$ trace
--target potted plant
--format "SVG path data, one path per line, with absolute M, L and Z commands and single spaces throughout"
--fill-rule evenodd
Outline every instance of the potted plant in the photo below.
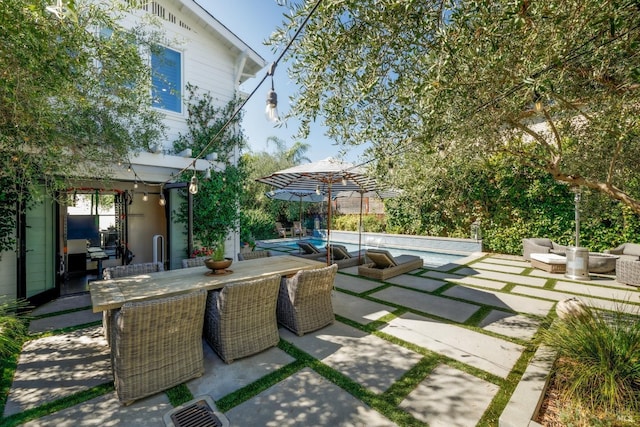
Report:
M 232 264 L 232 258 L 225 258 L 225 246 L 224 239 L 220 239 L 216 244 L 210 258 L 205 260 L 205 265 L 215 274 L 225 274 L 229 272 L 229 270 L 225 270 Z

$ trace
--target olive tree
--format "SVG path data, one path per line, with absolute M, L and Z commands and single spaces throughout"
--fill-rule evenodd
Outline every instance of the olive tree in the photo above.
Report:
M 502 1 L 412 0 L 290 0 L 283 25 L 274 32 L 270 41 L 276 47 L 286 45 L 308 14 L 310 18 L 288 51 L 289 73 L 299 88 L 289 115 L 301 117 L 303 135 L 311 123 L 321 117 L 331 137 L 344 145 L 371 144 L 370 157 L 383 170 L 391 160 L 400 176 L 428 166 L 416 160 L 437 153 L 476 158 L 504 152 L 526 165 L 549 173 L 556 181 L 597 191 L 630 207 L 635 212 L 640 214 L 640 189 L 637 171 L 640 154 L 640 3 L 636 0 L 599 1 L 593 0 Z

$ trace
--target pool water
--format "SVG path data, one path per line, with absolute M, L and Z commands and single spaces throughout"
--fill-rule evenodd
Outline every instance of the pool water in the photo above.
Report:
M 362 245 L 362 249 L 384 249 L 389 251 L 393 256 L 408 255 L 414 255 L 419 256 L 423 259 L 425 266 L 438 267 L 466 257 L 464 255 L 426 251 L 419 251 L 411 249 L 387 248 L 383 246 L 372 246 Z M 332 240 L 331 243 L 345 246 L 349 252 L 357 252 L 358 248 L 358 244 L 346 243 Z M 276 246 L 290 248 L 293 250 L 298 250 L 297 240 L 283 241 Z M 319 248 L 324 248 L 326 245 L 326 240 L 315 238 L 303 239 Z

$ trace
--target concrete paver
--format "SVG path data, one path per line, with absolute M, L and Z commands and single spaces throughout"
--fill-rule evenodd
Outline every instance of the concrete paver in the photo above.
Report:
M 93 313 L 92 309 L 71 312 L 54 317 L 46 317 L 39 319 L 35 319 L 30 322 L 29 329 L 29 333 L 35 333 L 48 331 L 68 327 L 100 321 L 102 318 L 102 313 Z
M 61 427 L 96 427 L 119 426 L 152 427 L 164 426 L 163 415 L 173 408 L 166 394 L 160 393 L 135 402 L 128 406 L 123 406 L 119 401 L 115 392 L 106 394 L 47 416 L 23 424 L 24 427 L 48 427 L 52 426 Z
M 37 316 L 83 307 L 91 307 L 91 302 L 90 295 L 87 291 L 87 293 L 61 297 L 54 300 L 34 309 L 29 315 Z
M 397 425 L 376 411 L 310 369 L 306 368 L 232 409 L 226 413 L 231 425 L 240 426 L 355 426 L 380 427 Z
M 554 287 L 554 289 L 560 291 L 577 293 L 594 297 L 597 297 L 622 301 L 627 301 L 638 302 L 638 298 L 639 294 L 636 290 L 629 287 L 626 289 L 622 289 L 610 287 L 596 286 L 582 284 L 578 286 L 574 283 L 559 281 Z
M 477 311 L 480 307 L 472 304 L 456 301 L 449 299 L 392 286 L 370 295 L 374 298 L 394 303 L 410 308 L 440 317 L 462 323 Z
M 423 291 L 432 292 L 445 285 L 446 282 L 439 280 L 416 276 L 408 275 L 400 275 L 386 280 L 386 282 Z
M 382 393 L 417 363 L 421 360 L 422 356 L 410 350 L 343 324 L 337 323 L 318 331 L 299 337 L 288 331 L 281 329 L 281 337 L 295 346 L 319 359 L 324 363 L 343 374 L 375 393 Z
M 508 375 L 523 351 L 524 347 L 510 342 L 454 325 L 440 322 L 411 313 L 407 313 L 389 322 L 388 326 L 381 329 L 381 331 L 401 339 L 407 341 L 504 378 Z
M 400 406 L 416 418 L 428 424 L 432 427 L 471 427 L 476 425 L 499 389 L 498 386 L 446 365 L 438 365 L 427 378 L 423 381 L 401 402 Z
M 50 336 L 30 341 L 25 344 L 21 353 L 11 389 L 5 407 L 4 416 L 8 416 L 70 395 L 113 380 L 111 372 L 110 353 L 106 341 L 103 336 L 101 327 L 94 327 L 63 334 Z
M 481 262 L 485 263 L 505 265 L 520 267 L 524 269 L 532 267 L 528 261 L 511 259 L 507 259 L 500 257 L 494 256 L 484 258 Z
M 332 302 L 334 313 L 364 325 L 381 318 L 394 311 L 395 307 L 389 306 L 353 296 L 339 291 L 332 292 Z
M 224 363 L 208 344 L 203 341 L 205 373 L 201 377 L 193 379 L 187 382 L 187 386 L 194 396 L 209 395 L 215 400 L 219 399 L 233 392 L 294 361 L 292 357 L 275 347 L 254 355 L 236 360 L 230 364 Z
M 515 286 L 512 291 L 514 293 L 528 295 L 551 300 L 558 301 L 569 298 L 577 297 L 588 305 L 598 308 L 609 310 L 618 310 L 629 313 L 639 315 L 640 306 L 629 304 L 619 301 L 612 301 L 575 294 L 544 289 L 540 289 L 521 286 Z M 638 299 L 640 295 L 635 298 L 636 304 L 639 302 Z
M 485 262 L 478 262 L 473 264 L 472 263 L 472 268 L 476 269 L 496 271 L 505 273 L 520 274 L 524 273 L 525 267 L 516 266 Z
M 463 285 L 467 285 L 499 290 L 503 289 L 507 284 L 507 283 L 499 281 L 484 279 L 477 276 L 466 276 L 468 277 L 454 278 L 446 279 L 450 282 Z
M 493 310 L 477 325 L 485 330 L 514 338 L 518 338 L 527 341 L 531 340 L 540 326 L 541 322 L 521 314 L 516 315 L 498 310 Z
M 445 295 L 499 308 L 512 310 L 518 312 L 532 314 L 540 316 L 546 316 L 553 305 L 552 302 L 501 292 L 486 290 L 475 289 L 462 286 L 456 286 L 449 289 L 442 294 Z
M 347 275 L 341 274 L 336 274 L 335 286 L 336 288 L 348 290 L 357 293 L 361 293 L 369 291 L 383 285 L 381 282 L 364 279 L 359 277 L 355 277 Z

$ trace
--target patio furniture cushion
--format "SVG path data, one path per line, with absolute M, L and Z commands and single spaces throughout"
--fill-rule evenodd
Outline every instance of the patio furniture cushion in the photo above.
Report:
M 193 378 L 201 376 L 204 372 L 202 337 L 204 315 L 207 293 L 203 290 L 176 296 L 132 303 L 126 303 L 118 310 L 113 310 L 110 326 L 111 354 L 114 383 L 118 398 L 125 405 L 142 398 L 171 388 Z
M 636 260 L 640 259 L 640 244 L 630 243 L 624 243 L 612 249 L 603 251 L 605 254 L 609 254 L 616 255 L 626 258 L 630 260 Z
M 382 269 L 397 266 L 398 264 L 394 258 L 389 252 L 385 250 L 375 249 L 370 249 L 366 251 L 366 256 L 375 264 L 375 268 L 379 268 Z
M 331 266 L 310 270 L 301 270 L 292 277 L 282 279 L 278 298 L 277 311 L 278 321 L 284 326 L 300 336 L 304 334 L 321 328 L 334 322 L 335 318 L 331 298 L 331 292 L 333 288 L 337 271 L 339 266 L 333 263 Z
M 208 344 L 212 347 L 225 363 L 230 363 L 237 359 L 251 355 L 277 345 L 279 341 L 279 337 L 276 314 L 276 308 L 281 275 L 272 275 L 260 279 L 227 285 L 220 291 L 212 291 L 208 294 L 204 326 L 204 337 Z
M 299 241 L 301 242 L 297 242 L 297 244 L 304 253 L 305 254 L 318 254 L 322 253 L 321 250 L 311 243 L 306 241 Z
M 547 272 L 556 273 L 564 273 L 566 270 L 566 264 L 567 260 L 565 256 L 549 253 L 531 253 L 530 256 L 530 260 L 532 267 L 540 269 Z
M 522 240 L 523 246 L 523 256 L 526 260 L 530 260 L 530 254 L 535 253 L 554 253 L 559 255 L 563 255 L 566 253 L 567 247 L 556 243 L 547 238 L 526 238 Z

